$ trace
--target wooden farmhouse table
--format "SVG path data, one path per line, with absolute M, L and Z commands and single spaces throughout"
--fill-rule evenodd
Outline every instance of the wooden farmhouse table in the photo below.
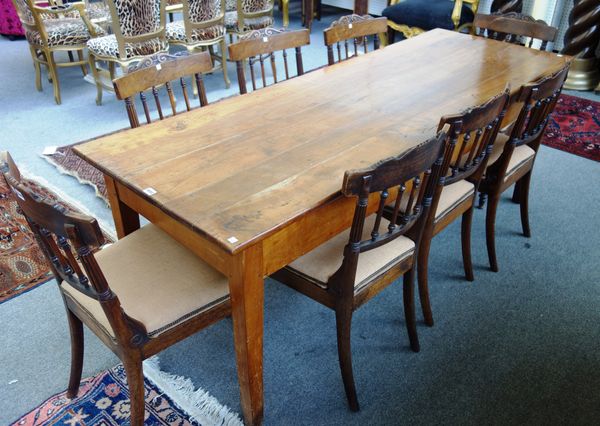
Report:
M 513 94 L 522 85 L 559 70 L 570 58 L 513 45 L 443 30 L 434 30 L 373 52 L 249 94 L 231 98 L 142 127 L 112 134 L 77 146 L 75 152 L 104 173 L 118 236 L 122 237 L 138 229 L 141 214 L 229 278 L 238 375 L 243 413 L 246 424 L 260 424 L 263 417 L 263 279 L 350 226 L 355 202 L 339 194 L 344 170 L 366 167 L 384 158 L 397 155 L 434 135 L 442 115 L 460 112 L 501 92 L 509 82 Z

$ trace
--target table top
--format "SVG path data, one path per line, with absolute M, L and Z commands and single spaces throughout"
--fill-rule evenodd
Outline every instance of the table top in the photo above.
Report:
M 148 125 L 111 134 L 77 146 L 75 151 L 104 173 L 140 194 L 149 186 L 157 192 L 145 197 L 168 214 L 231 253 L 236 253 L 284 227 L 315 207 L 339 196 L 344 171 L 368 166 L 380 160 L 400 153 L 434 135 L 441 116 L 456 113 L 482 102 L 501 91 L 509 82 L 513 93 L 521 86 L 560 69 L 569 59 L 555 54 L 443 30 L 435 30 L 333 66 L 323 68 L 250 94 L 232 98 Z

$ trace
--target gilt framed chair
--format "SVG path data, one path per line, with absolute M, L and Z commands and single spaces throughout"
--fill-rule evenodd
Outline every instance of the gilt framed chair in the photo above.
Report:
M 226 87 L 230 88 L 230 82 L 227 73 L 227 62 L 226 31 L 224 22 L 225 12 L 225 0 L 182 0 L 183 6 L 183 21 L 172 22 L 167 24 L 166 30 L 166 34 L 169 44 L 185 46 L 190 53 L 196 51 L 208 49 L 211 53 L 212 58 L 220 63 Z M 214 52 L 214 46 L 219 46 L 221 51 L 220 56 Z
M 494 146 L 484 178 L 478 188 L 482 195 L 481 200 L 489 199 L 486 214 L 486 243 L 491 271 L 498 272 L 498 265 L 495 247 L 495 218 L 501 194 L 514 184 L 513 201 L 519 204 L 523 234 L 528 239 L 531 235 L 529 221 L 528 206 L 529 190 L 532 172 L 536 156 L 550 115 L 554 108 L 562 89 L 563 84 L 568 72 L 568 66 L 558 72 L 533 83 L 522 86 L 515 98 L 516 102 L 522 104 L 522 108 L 508 138 L 498 138 Z
M 346 395 L 352 411 L 360 410 L 353 373 L 351 350 L 351 328 L 353 312 L 402 275 L 404 312 L 411 349 L 416 352 L 420 350 L 415 320 L 414 299 L 414 279 L 416 259 L 420 238 L 430 206 L 435 181 L 440 169 L 448 131 L 446 127 L 435 137 L 396 157 L 384 160 L 366 169 L 345 171 L 341 192 L 344 196 L 357 198 L 351 227 L 274 274 L 274 278 L 335 311 L 339 362 Z M 389 204 L 389 214 L 383 217 Z
M 263 29 L 272 26 L 274 22 L 273 16 L 274 0 L 239 0 L 235 1 L 235 9 L 233 9 L 233 0 L 224 0 L 228 3 L 226 4 L 225 23 L 226 29 L 230 36 L 230 42 L 235 34 L 238 38 L 247 32 L 254 30 Z
M 206 51 L 190 55 L 185 52 L 173 55 L 159 53 L 146 58 L 130 67 L 127 74 L 112 81 L 117 99 L 124 101 L 131 127 L 135 128 L 141 126 L 135 106 L 135 95 L 138 95 L 144 112 L 144 117 L 148 125 L 152 122 L 150 110 L 145 92 L 150 90 L 158 116 L 161 121 L 165 118 L 159 95 L 159 87 L 165 86 L 172 115 L 177 115 L 177 103 L 172 81 L 178 80 L 185 104 L 186 112 L 192 109 L 187 89 L 186 76 L 192 76 L 192 81 L 198 88 L 198 96 L 200 107 L 208 104 L 205 87 L 203 81 L 202 74 L 209 72 L 213 69 L 210 53 Z
M 373 43 L 373 47 L 375 50 L 380 48 L 380 34 L 386 35 L 387 28 L 387 21 L 384 17 L 375 18 L 368 15 L 363 16 L 352 14 L 340 18 L 332 23 L 324 32 L 324 41 L 327 48 L 328 65 L 332 65 L 336 63 L 335 56 L 335 52 L 337 52 L 337 62 L 359 55 L 358 43 L 362 45 L 363 53 L 368 53 L 369 37 L 372 37 Z M 349 49 L 348 40 L 352 40 L 352 45 Z M 340 43 L 343 42 L 343 49 Z M 336 48 L 334 52 L 334 44 Z
M 460 31 L 465 30 L 470 26 L 478 9 L 480 0 L 389 0 L 388 6 L 382 11 L 382 15 L 388 19 L 388 42 L 393 44 L 396 32 L 401 32 L 406 39 L 435 28 Z
M 116 77 L 115 65 L 119 65 L 124 74 L 131 64 L 159 52 L 168 53 L 168 44 L 166 36 L 165 12 L 166 0 L 138 0 L 134 2 L 123 0 L 108 0 L 112 18 L 114 34 L 96 38 L 88 42 L 89 59 L 97 89 L 96 103 L 101 106 L 103 89 L 113 91 L 112 80 Z M 98 61 L 104 61 L 108 63 L 108 76 L 104 70 L 98 68 Z
M 45 65 L 48 69 L 49 79 L 53 85 L 55 103 L 61 104 L 61 98 L 58 74 L 58 68 L 63 67 L 80 66 L 85 77 L 87 73 L 87 61 L 84 57 L 84 51 L 89 40 L 97 36 L 101 36 L 105 34 L 102 28 L 90 22 L 85 12 L 85 7 L 83 3 L 71 3 L 64 5 L 39 6 L 32 0 L 12 0 L 26 34 L 35 71 L 35 83 L 38 91 L 42 91 L 41 65 Z M 71 58 L 71 52 L 78 52 L 78 61 L 57 62 L 54 55 L 58 52 L 67 52 Z
M 87 326 L 100 340 L 120 358 L 126 371 L 130 400 L 130 425 L 144 425 L 144 384 L 142 361 L 179 341 L 230 315 L 230 300 L 227 278 L 209 266 L 154 225 L 149 224 L 111 245 L 94 252 L 105 243 L 96 219 L 69 211 L 54 205 L 36 194 L 19 179 L 19 172 L 6 152 L 0 159 L 0 164 L 10 187 L 17 196 L 17 201 L 50 265 L 65 305 L 71 338 L 71 370 L 67 393 L 68 399 L 77 397 L 81 378 L 84 349 L 83 323 Z
M 450 141 L 445 153 L 440 175 L 435 188 L 431 208 L 425 224 L 418 255 L 417 265 L 420 300 L 425 322 L 429 326 L 434 325 L 429 296 L 428 279 L 428 269 L 429 255 L 432 239 L 456 219 L 462 215 L 461 237 L 463 264 L 466 278 L 469 282 L 474 280 L 471 256 L 471 229 L 473 209 L 478 188 L 507 106 L 509 94 L 508 89 L 482 104 L 459 114 L 442 117 L 439 125 L 440 129 L 448 125 Z
M 284 72 L 286 80 L 293 77 L 288 64 L 288 55 L 286 49 L 295 49 L 296 76 L 304 74 L 301 47 L 310 44 L 310 33 L 308 29 L 289 31 L 282 29 L 267 28 L 258 30 L 254 30 L 240 37 L 237 42 L 229 45 L 229 58 L 236 63 L 240 95 L 247 93 L 247 89 L 245 69 L 245 63 L 247 62 L 251 77 L 252 89 L 256 91 L 258 87 L 254 64 L 259 63 L 262 83 L 262 87 L 266 87 L 268 78 L 265 69 L 265 60 L 269 60 L 274 85 L 279 81 L 276 62 L 276 53 L 280 50 L 283 61 Z
M 490 15 L 480 14 L 476 14 L 473 24 L 474 32 L 476 35 L 488 38 L 512 43 L 526 45 L 532 49 L 536 40 L 540 42 L 539 50 L 546 50 L 549 42 L 554 42 L 558 33 L 558 29 L 547 24 L 542 20 L 537 20 L 531 16 L 515 12 L 504 14 L 495 13 Z

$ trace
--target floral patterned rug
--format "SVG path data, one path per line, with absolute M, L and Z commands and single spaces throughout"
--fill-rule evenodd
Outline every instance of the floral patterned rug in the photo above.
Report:
M 120 364 L 91 378 L 85 379 L 81 382 L 78 397 L 71 400 L 66 397 L 66 391 L 51 397 L 40 405 L 13 423 L 12 426 L 74 425 L 99 426 L 108 426 L 129 424 L 129 412 L 130 408 L 129 395 L 124 367 Z M 198 425 L 195 421 L 189 419 L 186 413 L 177 406 L 173 402 L 164 392 L 149 380 L 145 379 L 145 425 L 164 425 L 175 426 Z
M 600 162 L 600 103 L 577 97 L 561 94 L 553 113 L 550 118 L 542 144 Z

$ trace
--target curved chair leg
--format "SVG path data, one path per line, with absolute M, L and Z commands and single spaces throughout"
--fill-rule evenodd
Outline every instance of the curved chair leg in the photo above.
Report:
M 226 40 L 227 39 L 223 38 L 220 43 L 221 49 L 221 64 L 226 88 L 230 87 L 231 83 L 228 76 L 227 69 L 227 47 Z
M 42 91 L 41 70 L 41 66 L 38 60 L 37 59 L 37 55 L 36 51 L 34 47 L 30 46 L 30 50 L 32 58 L 35 71 L 35 80 L 36 88 L 38 91 Z
M 423 237 L 419 249 L 417 257 L 417 272 L 420 301 L 425 323 L 429 326 L 433 326 L 434 322 L 432 317 L 432 313 L 429 296 L 428 285 L 428 259 L 431 241 L 431 238 L 427 238 Z
M 56 104 L 61 105 L 60 87 L 58 77 L 56 62 L 55 62 L 53 53 L 54 52 L 50 51 L 46 54 L 49 66 L 49 70 L 52 80 L 53 87 L 54 91 L 54 97 Z
M 498 267 L 495 246 L 495 222 L 497 209 L 499 201 L 499 194 L 495 194 L 490 196 L 486 212 L 486 241 L 488 256 L 490 267 L 493 272 L 498 272 Z
M 84 61 L 83 51 L 81 50 L 79 50 L 77 51 L 78 59 L 80 62 Z M 85 64 L 81 64 L 80 66 L 84 77 L 87 75 L 87 69 Z
M 465 276 L 468 281 L 473 281 L 474 277 L 471 256 L 471 230 L 472 226 L 473 206 L 472 206 L 462 215 L 461 231 L 462 253 Z
M 77 396 L 81 380 L 84 354 L 84 342 L 83 325 L 80 319 L 67 308 L 67 315 L 71 339 L 71 365 L 70 376 L 67 393 L 67 398 L 74 398 Z
M 351 350 L 351 331 L 352 309 L 343 307 L 336 310 L 337 341 L 339 362 L 346 395 L 351 411 L 358 411 L 359 407 L 353 374 Z
M 520 180 L 515 183 L 513 191 L 512 200 L 514 203 L 519 204 L 520 202 L 520 196 L 521 184 L 521 180 Z
M 97 68 L 95 59 L 93 54 L 89 51 L 88 58 L 89 64 L 96 84 L 97 90 L 96 104 L 99 106 L 102 104 L 102 85 L 100 79 L 99 72 Z
M 530 171 L 520 179 L 520 187 L 519 191 L 520 203 L 520 211 L 522 227 L 524 236 L 530 239 L 531 235 L 529 220 L 528 209 L 529 187 L 530 187 L 531 171 Z
M 420 352 L 420 346 L 416 326 L 416 322 L 414 300 L 414 286 L 415 264 L 412 268 L 404 274 L 403 281 L 403 298 L 405 319 L 410 343 L 411 349 L 415 352 Z
M 130 396 L 130 426 L 143 426 L 144 422 L 145 409 L 144 392 L 144 380 L 142 364 L 142 359 L 138 356 L 133 356 L 135 357 L 123 359 L 123 364 L 125 368 Z

